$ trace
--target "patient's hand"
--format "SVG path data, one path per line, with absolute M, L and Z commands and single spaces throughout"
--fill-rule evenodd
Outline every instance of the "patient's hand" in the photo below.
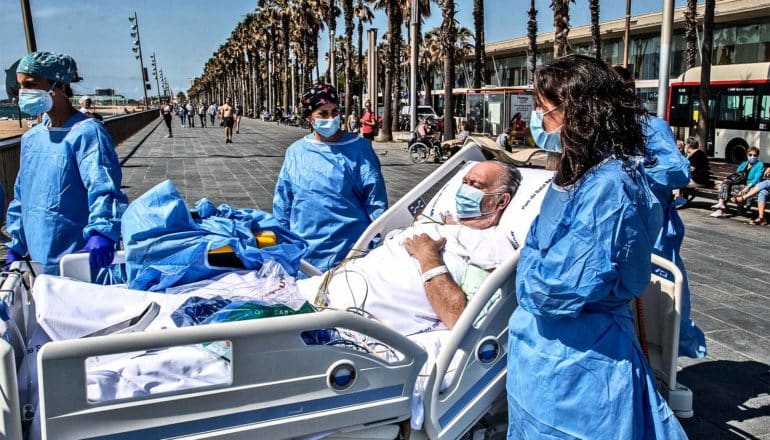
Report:
M 408 254 L 417 260 L 421 267 L 421 271 L 424 272 L 444 264 L 441 253 L 446 243 L 446 239 L 442 237 L 437 240 L 433 240 L 428 234 L 423 233 L 404 240 L 404 247 Z

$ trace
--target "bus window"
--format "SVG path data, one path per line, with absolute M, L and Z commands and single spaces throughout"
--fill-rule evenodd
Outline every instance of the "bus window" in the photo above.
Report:
M 718 117 L 721 122 L 739 122 L 740 96 L 734 95 L 722 95 L 720 100 L 719 115 Z
M 758 113 L 759 123 L 758 130 L 770 130 L 770 95 L 765 95 L 761 97 L 759 104 Z

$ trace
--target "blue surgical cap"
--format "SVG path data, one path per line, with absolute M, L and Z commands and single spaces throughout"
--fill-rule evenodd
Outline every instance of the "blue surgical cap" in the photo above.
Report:
M 16 72 L 36 76 L 61 83 L 68 84 L 82 80 L 77 73 L 77 66 L 75 61 L 71 56 L 64 54 L 57 54 L 50 52 L 33 52 L 27 54 L 21 59 L 17 68 Z

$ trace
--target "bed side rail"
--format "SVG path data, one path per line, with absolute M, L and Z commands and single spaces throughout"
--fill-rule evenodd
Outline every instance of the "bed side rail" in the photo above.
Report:
M 404 337 L 373 321 L 345 312 L 329 311 L 318 313 L 124 335 L 118 335 L 49 343 L 42 348 L 38 361 L 43 436 L 51 438 L 135 438 L 186 437 L 205 432 L 206 438 L 284 438 L 349 427 L 392 422 L 406 419 L 410 416 L 411 396 L 416 378 L 427 356 L 419 347 Z M 94 404 L 87 401 L 85 360 L 93 356 L 140 351 L 155 348 L 204 343 L 212 341 L 230 341 L 232 349 L 232 383 L 138 398 Z M 369 354 L 347 348 L 322 345 L 305 345 L 300 335 L 303 331 L 333 327 L 350 329 L 374 338 L 399 351 L 404 356 L 400 362 L 387 363 Z M 341 363 L 355 370 L 354 379 L 342 390 L 330 384 L 330 375 Z
M 60 262 L 60 275 L 66 277 L 73 279 L 86 282 L 91 282 L 91 271 L 89 266 L 87 253 L 77 253 L 63 256 Z M 319 270 L 305 260 L 300 260 L 300 271 L 309 276 L 314 276 L 323 274 Z M 115 265 L 125 263 L 125 251 L 116 251 L 112 264 Z
M 519 256 L 517 252 L 488 276 L 467 306 L 454 328 L 450 338 L 437 358 L 436 365 L 426 389 L 425 402 L 425 423 L 423 428 L 430 438 L 458 438 L 483 416 L 505 390 L 508 319 L 517 305 L 515 293 L 515 274 Z M 455 355 L 462 357 L 451 385 L 445 391 L 439 391 Z M 501 295 L 490 309 L 486 307 L 499 291 Z M 484 314 L 483 321 L 478 320 Z
M 422 211 L 427 200 L 420 201 L 421 197 L 448 175 L 456 170 L 458 166 L 468 161 L 481 161 L 485 159 L 481 149 L 476 144 L 467 144 L 465 146 L 403 196 L 384 213 L 373 222 L 357 241 L 348 257 L 356 257 L 356 249 L 367 249 L 371 241 L 378 235 L 384 235 L 393 230 L 410 225 L 413 221 L 416 214 Z

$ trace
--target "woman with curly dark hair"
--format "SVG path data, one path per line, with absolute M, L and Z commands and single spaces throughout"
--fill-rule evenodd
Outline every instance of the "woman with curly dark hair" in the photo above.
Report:
M 510 319 L 507 384 L 510 439 L 569 438 L 686 438 L 684 431 L 657 390 L 655 379 L 636 338 L 630 301 L 642 294 L 650 279 L 652 249 L 661 227 L 662 211 L 645 178 L 642 159 L 646 152 L 641 117 L 646 113 L 636 97 L 603 61 L 572 54 L 538 70 L 534 84 L 536 108 L 531 116 L 531 132 L 541 148 L 561 152 L 555 178 L 542 203 L 540 215 L 534 221 L 520 255 L 516 279 L 517 308 Z

